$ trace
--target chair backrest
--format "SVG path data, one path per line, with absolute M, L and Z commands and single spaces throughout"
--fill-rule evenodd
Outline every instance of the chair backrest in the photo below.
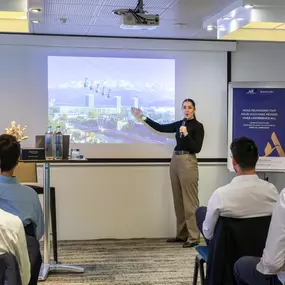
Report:
M 210 244 L 209 255 L 207 265 L 207 272 L 206 285 L 231 285 L 236 284 L 233 271 L 234 264 L 241 256 L 252 256 L 261 257 L 264 249 L 271 219 L 271 215 L 266 217 L 262 217 L 242 219 L 237 219 L 220 217 L 216 226 L 214 237 Z
M 0 255 L 0 284 L 11 285 L 22 285 L 22 281 L 21 279 L 19 267 L 16 258 L 13 254 L 8 253 Z
M 36 163 L 28 163 L 20 162 L 17 166 L 14 173 L 19 183 L 36 183 L 37 181 L 37 168 Z

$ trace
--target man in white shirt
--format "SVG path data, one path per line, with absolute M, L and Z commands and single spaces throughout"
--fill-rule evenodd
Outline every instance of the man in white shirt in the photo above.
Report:
M 235 267 L 235 272 L 237 283 L 240 285 L 285 285 L 285 188 L 280 194 L 278 203 L 277 203 L 273 213 L 268 234 L 265 248 L 261 259 L 256 257 L 243 257 L 236 262 Z
M 258 153 L 258 149 L 255 143 L 250 138 L 242 137 L 233 141 L 230 147 L 232 158 L 232 163 L 237 175 L 232 181 L 232 182 L 218 189 L 214 192 L 209 200 L 207 208 L 205 207 L 201 207 L 197 210 L 196 215 L 197 224 L 207 242 L 213 238 L 216 224 L 220 216 L 235 218 L 249 218 L 267 216 L 271 216 L 278 197 L 278 193 L 276 187 L 272 184 L 259 178 L 256 174 L 255 168 L 259 157 Z
M 23 225 L 21 220 L 16 216 L 4 211 L 0 208 L 0 255 L 7 253 L 11 253 L 15 256 L 18 263 L 21 277 L 23 285 L 27 285 L 30 280 L 30 264 L 29 257 L 27 249 L 26 237 Z

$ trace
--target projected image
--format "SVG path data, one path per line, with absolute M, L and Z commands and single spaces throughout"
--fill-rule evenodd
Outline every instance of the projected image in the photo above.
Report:
M 71 143 L 146 143 L 165 144 L 173 141 L 151 130 L 135 119 L 131 113 L 131 107 L 140 107 L 145 115 L 162 124 L 173 122 L 175 118 L 175 61 L 171 59 L 150 59 L 128 58 L 72 57 L 48 56 L 48 77 L 49 123 L 54 129 L 59 124 L 62 128 L 64 133 L 71 135 Z

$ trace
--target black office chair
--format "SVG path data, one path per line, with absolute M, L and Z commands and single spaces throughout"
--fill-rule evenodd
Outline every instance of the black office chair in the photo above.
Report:
M 0 255 L 0 285 L 22 285 L 22 281 L 21 279 L 19 267 L 16 258 L 13 254 L 7 253 Z
M 236 283 L 233 270 L 235 262 L 242 256 L 252 256 L 261 257 L 264 249 L 271 219 L 271 215 L 264 217 L 239 219 L 220 217 L 216 226 L 214 237 L 209 247 L 197 247 L 198 254 L 196 258 L 194 274 L 193 285 L 197 284 L 198 269 L 200 269 L 201 284 L 212 285 L 235 285 Z M 206 275 L 202 271 L 205 261 L 207 265 Z
M 41 267 L 42 263 L 42 259 L 39 242 L 36 237 L 32 236 L 26 235 L 27 245 L 30 263 L 31 269 L 31 275 L 30 280 L 28 285 L 37 285 Z

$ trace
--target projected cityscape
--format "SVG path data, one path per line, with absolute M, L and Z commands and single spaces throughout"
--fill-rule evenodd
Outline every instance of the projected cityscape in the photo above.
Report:
M 48 76 L 49 124 L 54 130 L 57 125 L 61 126 L 64 133 L 71 135 L 71 143 L 148 143 L 165 144 L 171 142 L 172 140 L 155 132 L 138 121 L 131 115 L 131 107 L 141 108 L 145 115 L 162 124 L 173 122 L 175 118 L 175 61 L 171 59 L 157 59 L 90 57 L 76 57 L 48 56 Z

